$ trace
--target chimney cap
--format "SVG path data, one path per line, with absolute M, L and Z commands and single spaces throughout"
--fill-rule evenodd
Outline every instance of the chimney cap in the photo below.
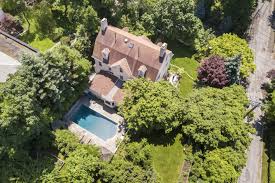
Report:
M 103 18 L 101 21 L 101 30 L 102 32 L 106 31 L 107 27 L 108 27 L 108 23 L 107 18 Z

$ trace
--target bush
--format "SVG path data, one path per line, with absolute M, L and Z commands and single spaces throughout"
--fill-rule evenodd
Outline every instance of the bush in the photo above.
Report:
M 247 78 L 255 69 L 254 58 L 252 51 L 245 40 L 240 38 L 236 35 L 230 34 L 223 34 L 223 35 L 213 39 L 209 41 L 208 45 L 203 49 L 202 49 L 204 53 L 201 54 L 205 56 L 206 57 L 212 55 L 218 55 L 226 59 L 229 58 L 234 57 L 238 55 L 241 55 L 242 60 L 241 61 L 240 73 L 243 78 Z
M 199 67 L 198 72 L 198 78 L 200 83 L 206 85 L 214 87 L 221 88 L 227 85 L 228 85 L 229 81 L 226 71 L 224 61 L 224 59 L 218 56 L 211 56 L 203 61 L 202 65 Z

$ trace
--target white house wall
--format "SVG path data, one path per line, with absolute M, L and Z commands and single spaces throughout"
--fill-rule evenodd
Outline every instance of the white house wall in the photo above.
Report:
M 170 55 L 166 55 L 164 60 L 163 64 L 162 64 L 158 74 L 156 78 L 156 81 L 158 81 L 162 79 L 167 73 L 171 60 L 173 56 L 173 53 L 168 54 Z

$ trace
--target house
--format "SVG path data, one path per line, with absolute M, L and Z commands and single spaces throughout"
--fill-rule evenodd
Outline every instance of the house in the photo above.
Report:
M 94 47 L 92 56 L 95 62 L 94 67 L 97 74 L 92 78 L 90 80 L 90 85 L 89 89 L 92 94 L 103 100 L 105 104 L 112 108 L 117 106 L 123 99 L 123 93 L 121 89 L 124 81 L 125 81 L 139 77 L 143 77 L 153 81 L 158 81 L 167 75 L 167 72 L 173 53 L 167 49 L 167 43 L 161 43 L 155 44 L 144 36 L 136 36 L 130 33 L 125 29 L 121 29 L 108 25 L 107 18 L 102 18 L 101 23 L 100 30 L 97 36 Z
M 1 30 L 0 31 L 0 83 L 5 82 L 10 74 L 14 74 L 17 70 L 18 68 L 21 64 L 19 61 L 21 54 L 24 53 L 36 54 L 38 52 L 37 51 L 25 43 L 10 35 Z

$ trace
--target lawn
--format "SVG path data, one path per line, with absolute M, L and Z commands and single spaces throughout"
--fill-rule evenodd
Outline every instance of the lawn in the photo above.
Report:
M 270 155 L 270 162 L 269 166 L 270 170 L 270 183 L 275 183 L 275 136 L 274 131 L 275 127 L 271 128 L 273 129 L 272 132 L 268 133 L 270 134 L 270 142 L 269 147 L 270 153 L 269 151 Z
M 262 157 L 262 183 L 268 183 L 268 149 L 267 151 L 266 143 L 264 143 Z
M 162 182 L 163 183 L 177 183 L 184 160 L 185 156 L 184 151 L 184 147 L 181 142 L 181 136 L 179 134 L 171 144 L 151 144 L 152 162 L 154 168 L 160 177 Z
M 275 183 L 275 136 L 274 132 L 275 130 L 275 126 L 270 126 L 272 127 L 268 127 L 268 129 L 265 133 L 266 136 L 264 140 L 265 140 L 265 145 L 263 149 L 262 167 L 262 183 Z
M 174 69 L 179 70 L 176 67 L 180 68 L 181 72 L 181 77 L 179 87 L 180 92 L 182 96 L 185 96 L 191 92 L 194 86 L 195 82 L 197 78 L 197 69 L 199 65 L 199 63 L 195 60 L 187 57 L 191 57 L 194 53 L 194 51 L 188 47 L 175 42 L 172 42 L 168 44 L 170 45 L 169 49 L 173 50 L 174 55 L 173 60 L 172 60 L 170 69 Z

